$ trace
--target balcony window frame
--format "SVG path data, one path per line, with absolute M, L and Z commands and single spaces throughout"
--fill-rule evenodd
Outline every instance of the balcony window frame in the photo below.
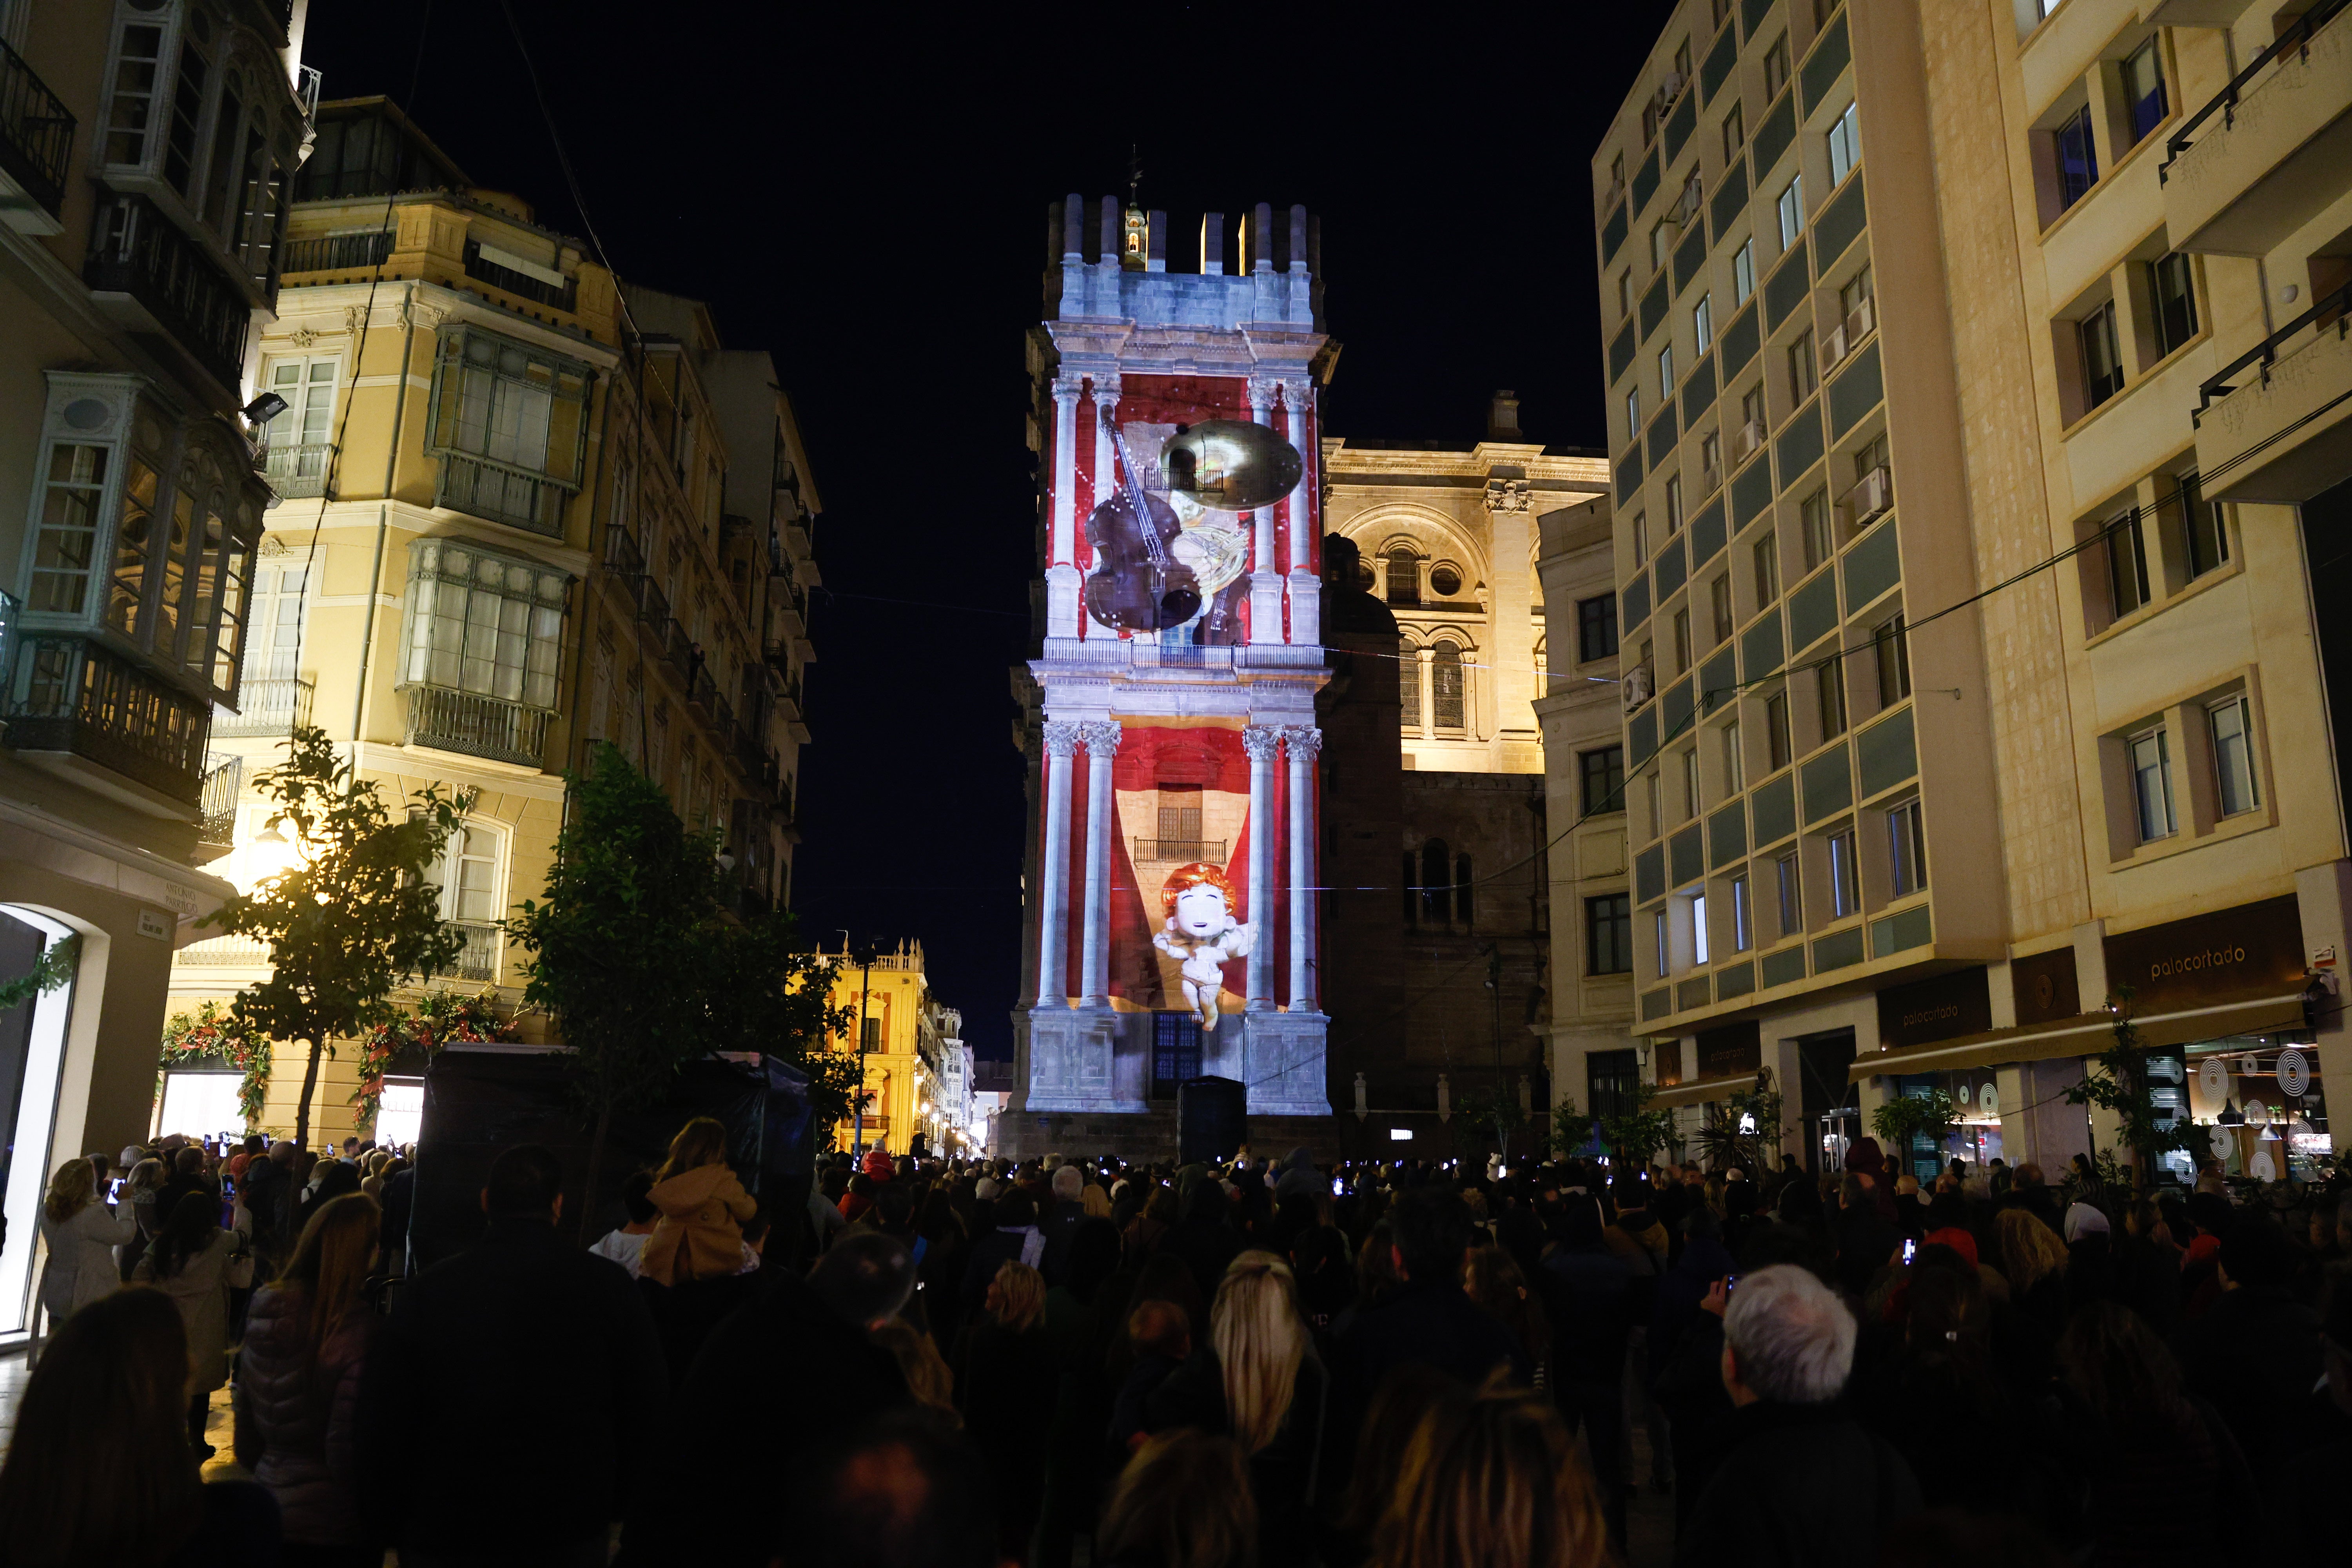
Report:
M 2118 330 L 2116 302 L 2111 297 L 2075 322 L 2082 380 L 2083 411 L 2084 415 L 2112 400 L 2125 389 L 2127 380 Z
M 1732 267 L 1736 309 L 1743 305 L 1754 295 L 1756 289 L 1756 273 L 1754 251 L 1754 237 L 1750 236 L 1743 241 L 1733 254 Z
M 1727 166 L 1738 157 L 1746 144 L 1743 106 L 1736 98 L 1721 122 L 1721 132 L 1724 161 Z
M 2122 102 L 2123 119 L 2131 128 L 2133 148 L 2146 141 L 2169 117 L 2169 89 L 2164 68 L 2161 33 L 2153 31 L 2140 46 L 2117 62 L 2116 79 Z M 2144 64 L 2152 80 L 2152 90 L 2144 91 L 2134 79 Z
M 2180 476 L 2175 498 L 2179 512 L 2182 564 L 2186 581 L 2192 581 L 2228 565 L 2231 558 L 2227 514 L 2222 510 L 2225 503 L 2204 500 L 2199 476 L 2192 472 Z
M 482 544 L 464 536 L 437 536 L 413 542 L 396 689 L 431 688 L 551 715 L 562 701 L 562 655 L 572 574 L 560 568 Z M 507 576 L 520 574 L 529 593 L 510 593 Z M 519 636 L 523 640 L 519 660 L 502 644 Z M 507 605 L 521 606 L 523 626 L 517 627 Z M 484 599 L 498 606 L 486 616 L 477 606 Z
M 1827 887 L 1831 901 L 1831 920 L 1841 920 L 1861 913 L 1862 910 L 1856 835 L 1853 826 L 1848 824 L 1823 836 L 1826 858 Z
M 1803 176 L 1801 171 L 1794 174 L 1775 198 L 1775 212 L 1781 249 L 1783 253 L 1793 247 L 1804 231 L 1806 216 L 1803 191 Z
M 1710 293 L 1702 293 L 1692 308 L 1692 321 L 1694 333 L 1695 352 L 1703 356 L 1710 350 L 1714 340 Z
M 2195 339 L 2200 331 L 2200 315 L 2196 294 L 2194 264 L 2189 253 L 2174 251 L 2147 264 L 2149 329 L 2155 342 L 2157 360 L 2162 360 Z
M 480 326 L 460 323 L 440 327 L 427 413 L 426 455 L 439 461 L 435 505 L 561 539 L 564 533 L 564 510 L 583 483 L 597 371 L 584 361 Z M 527 507 L 481 494 L 478 486 L 462 493 L 458 478 L 470 468 L 556 492 L 551 499 L 529 489 Z M 536 397 L 547 399 L 543 420 L 528 417 Z M 524 461 L 534 440 L 540 451 L 536 463 Z
M 175 421 L 142 396 L 143 378 L 128 374 L 47 371 L 47 395 L 16 584 L 22 587 L 24 631 L 86 633 L 210 703 L 235 706 L 249 612 L 251 585 L 268 492 L 252 472 L 241 441 L 218 420 Z M 57 477 L 58 458 L 72 450 L 91 454 L 102 471 L 93 475 Z M 70 602 L 30 591 L 41 576 L 79 579 L 79 592 Z M 51 505 L 60 492 L 73 499 L 71 530 L 58 530 Z M 58 555 L 63 531 L 77 537 L 84 556 Z
M 1899 900 L 1927 889 L 1929 883 L 1921 802 L 1916 795 L 1888 806 L 1885 812 L 1890 897 Z
M 1751 546 L 1751 563 L 1755 584 L 1754 609 L 1758 614 L 1769 610 L 1777 598 L 1779 568 L 1776 530 L 1767 530 Z

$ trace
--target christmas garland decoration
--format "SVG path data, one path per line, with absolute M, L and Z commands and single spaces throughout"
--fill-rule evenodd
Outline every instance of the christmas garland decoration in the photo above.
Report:
M 193 1015 L 184 1012 L 173 1015 L 164 1026 L 162 1041 L 163 1067 L 167 1068 L 176 1058 L 208 1057 L 225 1058 L 244 1072 L 238 1093 L 239 1109 L 248 1132 L 258 1128 L 273 1066 L 272 1043 L 265 1037 L 245 1026 L 215 1001 L 203 1001 Z
M 38 995 L 61 986 L 74 976 L 79 954 L 80 938 L 78 933 L 48 945 L 31 971 L 0 985 L 0 1012 L 8 1012 Z
M 392 1061 L 401 1052 L 415 1047 L 427 1059 L 453 1042 L 472 1043 L 510 1042 L 518 1037 L 509 1021 L 501 1018 L 496 1009 L 498 994 L 494 988 L 468 997 L 451 991 L 428 992 L 417 1004 L 415 1013 L 382 1023 L 362 1038 L 358 1085 L 348 1102 L 353 1109 L 355 1131 L 362 1137 L 372 1136 L 380 1109 L 384 1077 Z

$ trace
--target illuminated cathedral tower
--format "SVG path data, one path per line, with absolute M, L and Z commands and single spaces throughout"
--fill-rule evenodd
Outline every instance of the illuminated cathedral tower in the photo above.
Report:
M 1171 1140 L 1176 1083 L 1203 1074 L 1245 1083 L 1251 1117 L 1327 1117 L 1326 1019 L 1318 997 L 1317 693 L 1329 677 L 1320 642 L 1319 392 L 1339 348 L 1322 331 L 1316 226 L 1303 208 L 1255 207 L 1228 247 L 1223 214 L 1202 219 L 1197 272 L 1168 269 L 1166 216 L 1102 199 L 1094 212 L 1076 195 L 1050 207 L 1044 321 L 1031 334 L 1032 446 L 1040 454 L 1039 612 L 1034 656 L 1017 674 L 1029 774 L 1024 970 L 1013 1100 L 1000 1126 L 1001 1152 L 1137 1150 Z

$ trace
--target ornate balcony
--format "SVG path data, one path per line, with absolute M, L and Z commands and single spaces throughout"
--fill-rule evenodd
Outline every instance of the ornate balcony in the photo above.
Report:
M 368 270 L 382 265 L 391 254 L 394 235 L 388 230 L 369 234 L 325 236 L 289 241 L 285 248 L 281 274 Z
M 0 221 L 24 232 L 46 235 L 57 233 L 76 121 L 59 100 L 16 51 L 0 38 Z
M 295 727 L 310 722 L 316 682 L 308 677 L 247 679 L 240 683 L 238 710 L 215 707 L 212 731 L 215 737 L 278 737 L 289 735 Z
M 243 291 L 199 242 L 184 232 L 159 208 L 143 197 L 109 193 L 102 196 L 96 212 L 83 279 L 104 304 L 167 333 L 226 387 L 235 390 L 240 380 L 252 310 Z
M 450 927 L 463 935 L 466 944 L 457 959 L 453 973 L 459 979 L 493 984 L 499 977 L 501 930 L 496 923 L 459 921 L 450 922 Z
M 290 443 L 270 446 L 262 455 L 262 472 L 276 495 L 282 499 L 313 498 L 325 496 L 336 448 L 329 443 Z
M 207 706 L 163 684 L 154 675 L 93 641 L 69 636 L 24 636 L 16 647 L 4 743 L 20 752 L 66 753 L 83 759 L 192 810 L 201 804 L 209 715 Z
M 215 858 L 233 847 L 236 804 L 242 782 L 244 760 L 241 756 L 210 758 L 201 783 L 199 847 L 205 859 Z
M 487 696 L 425 685 L 407 687 L 408 710 L 404 742 L 537 768 L 542 766 L 550 711 Z

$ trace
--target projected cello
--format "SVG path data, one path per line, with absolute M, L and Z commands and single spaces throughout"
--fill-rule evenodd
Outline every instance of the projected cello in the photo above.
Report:
M 1174 510 L 1163 500 L 1146 492 L 1137 481 L 1122 432 L 1108 409 L 1102 417 L 1118 456 L 1119 482 L 1115 494 L 1096 507 L 1087 521 L 1087 535 L 1097 559 L 1097 570 L 1087 581 L 1085 598 L 1088 612 L 1104 626 L 1134 632 L 1155 631 L 1185 624 L 1200 611 L 1203 600 L 1195 572 L 1172 557 L 1168 545 L 1182 530 Z

